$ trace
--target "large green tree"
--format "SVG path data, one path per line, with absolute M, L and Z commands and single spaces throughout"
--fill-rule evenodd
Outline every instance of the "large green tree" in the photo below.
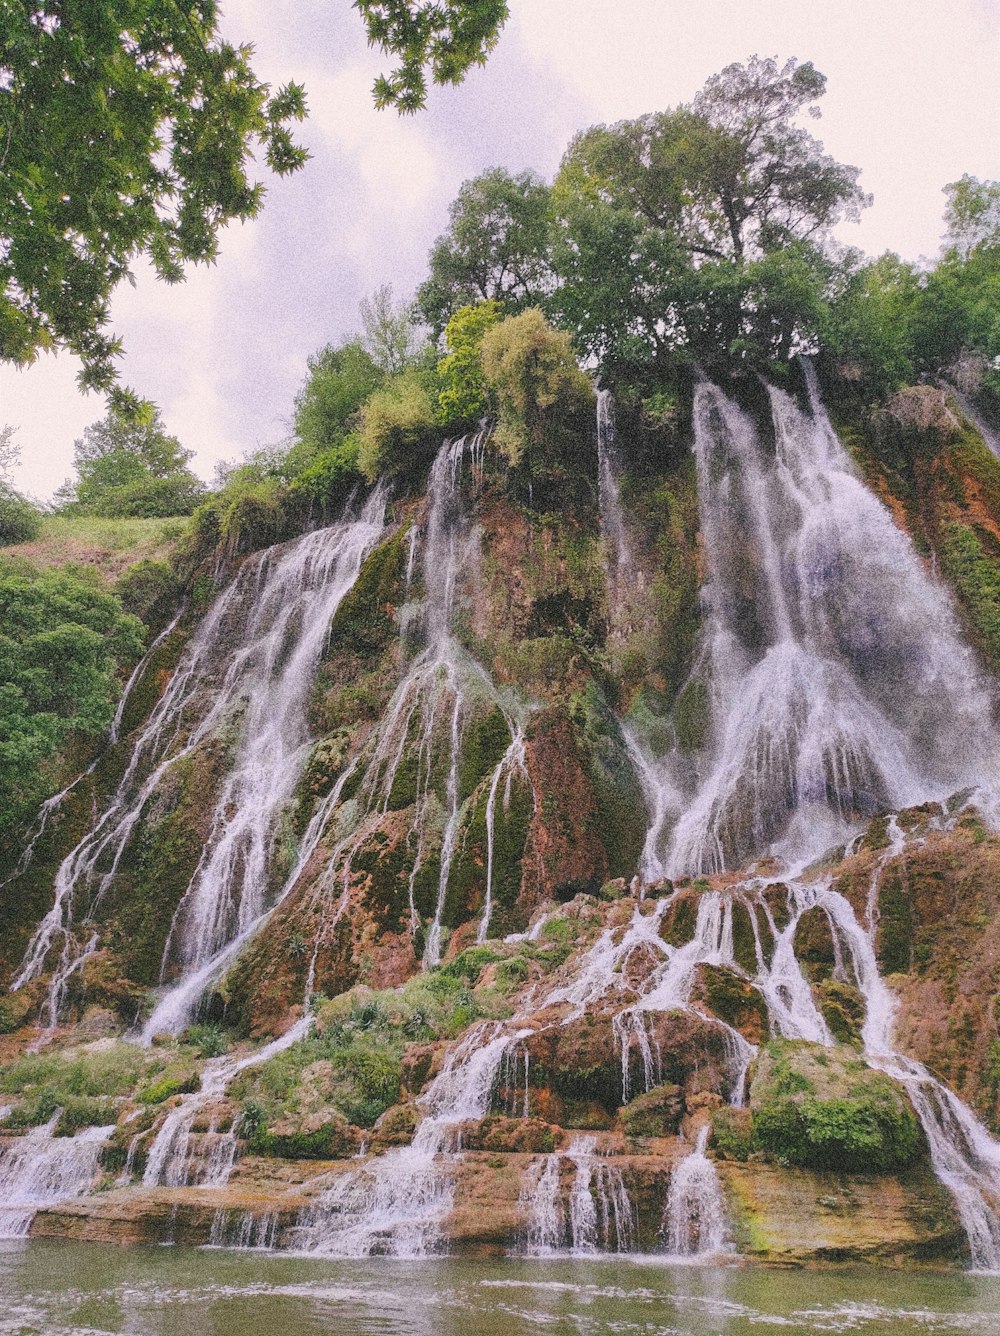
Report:
M 761 339 L 778 356 L 790 347 L 796 323 L 812 320 L 816 306 L 815 283 L 823 284 L 823 247 L 832 224 L 856 214 L 867 201 L 858 184 L 858 169 L 835 162 L 796 120 L 804 112 L 818 114 L 815 103 L 825 90 L 825 79 L 812 65 L 753 58 L 744 65 L 731 65 L 710 80 L 688 106 L 586 131 L 571 143 L 553 189 L 555 265 L 561 283 L 554 304 L 583 347 L 602 360 L 630 362 L 689 347 L 699 356 L 727 355 Z
M 417 309 L 438 338 L 452 314 L 464 306 L 490 301 L 501 302 L 510 313 L 539 303 L 552 286 L 549 258 L 549 188 L 530 171 L 515 175 L 499 167 L 464 183 L 449 210 L 449 228 L 434 244 L 429 259 L 430 275 L 417 292 Z
M 60 570 L 36 571 L 25 563 L 0 562 L 0 840 L 14 828 L 53 785 L 47 768 L 72 733 L 95 735 L 111 721 L 118 692 L 115 675 L 120 667 L 142 653 L 143 627 L 135 617 L 124 614 L 119 599 L 105 591 L 96 573 Z
M 190 514 L 203 496 L 204 487 L 187 466 L 192 454 L 167 432 L 158 411 L 147 408 L 135 416 L 110 410 L 104 418 L 88 427 L 74 445 L 74 461 L 80 481 L 68 490 L 67 498 L 79 510 L 106 516 L 162 516 Z
M 218 230 L 231 219 L 249 219 L 261 209 L 265 190 L 250 177 L 255 150 L 278 175 L 301 168 L 308 154 L 293 141 L 290 124 L 305 114 L 303 89 L 291 83 L 273 92 L 253 73 L 250 46 L 235 46 L 219 36 L 216 0 L 0 0 L 0 26 L 4 35 L 0 105 L 3 168 L 0 195 L 0 357 L 20 363 L 31 361 L 40 349 L 63 344 L 82 357 L 82 384 L 105 390 L 113 386 L 119 342 L 107 330 L 110 294 L 140 256 L 147 256 L 161 279 L 177 283 L 189 262 L 212 262 L 218 253 Z
M 147 257 L 159 277 L 174 284 L 191 262 L 211 263 L 218 254 L 220 229 L 231 220 L 253 218 L 263 205 L 264 186 L 254 178 L 256 157 L 281 176 L 301 168 L 309 155 L 293 139 L 291 126 L 305 115 L 304 89 L 294 82 L 273 90 L 253 71 L 251 45 L 235 45 L 220 36 L 218 0 L 0 0 L 0 360 L 28 364 L 44 349 L 67 347 L 82 359 L 82 386 L 115 393 L 123 406 L 130 398 L 117 388 L 115 362 L 122 345 L 108 328 L 110 297 L 140 257 Z M 458 82 L 471 65 L 485 60 L 507 15 L 507 4 L 493 0 L 355 0 L 371 42 L 401 61 L 376 87 L 377 102 L 409 112 L 424 103 L 428 72 L 438 83 Z

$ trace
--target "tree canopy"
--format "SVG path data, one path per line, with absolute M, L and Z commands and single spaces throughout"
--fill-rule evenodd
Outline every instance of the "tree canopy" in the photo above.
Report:
M 67 498 L 77 509 L 102 516 L 163 516 L 191 514 L 205 490 L 187 465 L 193 453 L 183 448 L 177 439 L 167 433 L 159 412 L 149 408 L 136 415 L 123 415 L 112 409 L 98 422 L 91 424 L 74 444 L 74 462 L 80 479 L 76 485 L 67 487 Z
M 252 219 L 262 208 L 265 187 L 253 178 L 257 156 L 279 177 L 302 168 L 309 154 L 293 139 L 292 126 L 306 114 L 304 89 L 293 81 L 273 91 L 252 69 L 253 47 L 222 39 L 218 0 L 0 0 L 0 359 L 26 365 L 44 349 L 66 347 L 82 359 L 81 385 L 112 392 L 121 408 L 136 401 L 115 386 L 120 342 L 108 328 L 111 295 L 142 256 L 167 283 L 180 282 L 189 263 L 212 263 L 219 253 L 219 230 L 232 220 Z M 502 0 L 355 0 L 371 43 L 400 59 L 399 67 L 376 83 L 376 101 L 409 112 L 424 104 L 428 74 L 439 83 L 456 83 L 494 47 L 508 11 Z
M 461 307 L 487 301 L 499 301 L 510 313 L 538 303 L 552 286 L 548 252 L 549 188 L 530 171 L 514 175 L 499 167 L 464 183 L 449 210 L 449 228 L 435 243 L 429 256 L 429 276 L 417 292 L 417 308 L 437 338 L 452 314 Z
M 824 93 L 826 79 L 810 65 L 752 57 L 745 65 L 733 64 L 709 80 L 690 105 L 586 131 L 571 143 L 553 188 L 554 264 L 559 280 L 553 305 L 587 351 L 604 360 L 634 363 L 687 345 L 699 358 L 730 354 L 754 338 L 787 350 L 795 322 L 807 314 L 795 297 L 809 297 L 807 273 L 821 269 L 826 234 L 834 223 L 857 214 L 868 201 L 858 186 L 858 169 L 836 163 L 795 119 L 805 110 L 818 116 L 815 100 Z
M 117 690 L 115 675 L 120 664 L 136 658 L 143 648 L 143 627 L 135 617 L 124 614 L 119 599 L 103 589 L 98 574 L 56 569 L 38 572 L 25 563 L 0 562 L 0 735 L 0 836 L 9 832 L 51 786 L 44 768 L 72 732 L 96 734 L 111 721 Z
M 399 56 L 400 64 L 388 75 L 379 76 L 372 90 L 378 107 L 394 106 L 403 112 L 414 112 L 426 104 L 428 69 L 437 84 L 458 84 L 473 64 L 482 65 L 497 42 L 510 10 L 505 0 L 408 0 L 353 0 L 364 20 L 370 45 L 379 47 L 385 54 Z
M 117 0 L 111 5 L 83 0 L 0 0 L 0 22 L 6 39 L 2 57 L 3 169 L 0 196 L 0 357 L 20 363 L 31 361 L 40 349 L 63 344 L 82 358 L 82 384 L 107 391 L 113 385 L 120 342 L 106 331 L 111 293 L 140 255 L 148 258 L 161 279 L 178 282 L 188 262 L 213 262 L 218 252 L 218 231 L 228 220 L 252 218 L 261 208 L 265 190 L 250 177 L 252 155 L 259 149 L 269 168 L 281 176 L 302 167 L 308 155 L 293 139 L 289 125 L 305 116 L 304 90 L 293 82 L 272 92 L 252 71 L 250 46 L 234 46 L 219 36 L 216 0 Z

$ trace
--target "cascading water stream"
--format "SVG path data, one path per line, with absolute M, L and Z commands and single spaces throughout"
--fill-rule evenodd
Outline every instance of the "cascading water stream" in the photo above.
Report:
M 686 1258 L 701 1258 L 715 1256 L 729 1250 L 725 1204 L 717 1171 L 705 1154 L 711 1125 L 705 1124 L 699 1131 L 694 1148 L 674 1168 L 670 1181 L 663 1225 L 663 1234 L 667 1252 L 672 1256 Z
M 424 1116 L 410 1145 L 391 1150 L 359 1168 L 339 1176 L 303 1214 L 296 1230 L 297 1245 L 307 1252 L 340 1257 L 387 1256 L 416 1257 L 439 1252 L 443 1246 L 441 1226 L 454 1205 L 454 1186 L 448 1160 L 460 1150 L 460 1124 L 485 1117 L 506 1051 L 523 1035 L 505 1033 L 498 1022 L 485 1022 L 473 1027 L 450 1053 L 443 1068 L 419 1100 Z
M 205 1133 L 194 1133 L 193 1128 L 198 1115 L 214 1101 L 222 1099 L 229 1084 L 241 1071 L 262 1064 L 305 1037 L 311 1027 L 313 1017 L 308 1012 L 283 1035 L 251 1055 L 240 1058 L 225 1056 L 209 1060 L 202 1071 L 200 1089 L 182 1097 L 166 1116 L 148 1152 L 142 1183 L 147 1186 L 222 1186 L 229 1180 L 238 1150 L 237 1130 L 219 1131 L 214 1125 Z
M 460 644 L 454 633 L 456 618 L 470 603 L 469 574 L 475 570 L 478 538 L 462 504 L 465 462 L 469 463 L 474 483 L 482 478 L 486 429 L 474 436 L 443 444 L 429 474 L 426 531 L 419 547 L 425 597 L 421 608 L 424 642 L 395 691 L 363 762 L 364 772 L 355 796 L 356 816 L 350 830 L 334 851 L 317 894 L 336 897 L 338 907 L 328 914 L 327 931 L 346 906 L 355 854 L 394 801 L 394 788 L 405 761 L 415 765 L 412 819 L 407 839 L 410 852 L 409 903 L 411 931 L 422 927 L 416 896 L 418 878 L 436 851 L 439 860 L 433 909 L 426 930 L 423 958 L 428 967 L 440 962 L 446 894 L 463 815 L 459 767 L 467 727 L 474 715 L 499 709 L 508 729 L 509 743 L 490 776 L 486 812 L 487 851 L 484 902 L 479 932 L 485 936 L 493 912 L 494 843 L 498 802 L 506 810 L 515 778 L 529 784 L 521 722 L 514 703 L 498 691 L 485 671 Z M 408 584 L 413 578 L 418 544 L 412 538 L 408 556 Z M 405 630 L 409 633 L 416 614 L 408 613 Z
M 997 789 L 998 765 L 991 698 L 958 631 L 946 592 L 925 574 L 908 539 L 861 480 L 829 425 L 817 393 L 812 367 L 805 363 L 809 413 L 781 390 L 769 389 L 776 445 L 770 456 L 752 420 L 706 381 L 695 390 L 694 419 L 701 519 L 707 575 L 703 596 L 706 618 L 695 674 L 709 704 L 710 739 L 697 764 L 701 779 L 681 805 L 675 789 L 685 766 L 664 759 L 639 766 L 653 814 L 644 870 L 678 876 L 737 868 L 768 852 L 800 868 L 825 849 L 844 841 L 870 816 L 972 787 Z
M 50 1205 L 83 1195 L 90 1187 L 96 1174 L 103 1145 L 114 1131 L 113 1127 L 87 1128 L 70 1137 L 58 1137 L 54 1135 L 61 1111 L 56 1111 L 49 1123 L 34 1128 L 21 1137 L 6 1139 L 0 1144 L 0 1238 L 25 1237 L 38 1210 Z
M 359 516 L 249 559 L 206 615 L 158 704 L 136 738 L 126 771 L 109 806 L 56 872 L 54 904 L 31 940 L 13 989 L 40 975 L 54 946 L 61 941 L 61 954 L 48 991 L 46 1018 L 50 1028 L 56 1023 L 70 977 L 97 944 L 97 933 L 90 933 L 83 953 L 74 939 L 73 923 L 94 915 L 148 806 L 170 769 L 223 732 L 236 735 L 235 752 L 216 802 L 202 856 L 177 910 L 164 952 L 163 980 L 203 975 L 233 940 L 244 940 L 264 913 L 277 821 L 289 803 L 309 749 L 304 707 L 334 611 L 356 578 L 364 557 L 384 531 L 385 493 L 377 488 Z M 188 1016 L 169 1000 L 157 1009 L 155 1029 L 182 1028 Z

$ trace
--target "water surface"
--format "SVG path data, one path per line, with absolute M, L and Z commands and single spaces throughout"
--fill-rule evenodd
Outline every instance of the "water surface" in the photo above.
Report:
M 560 1336 L 765 1336 L 769 1333 L 864 1333 L 868 1336 L 896 1336 L 900 1333 L 996 1333 L 1000 1328 L 1000 1278 L 938 1273 L 910 1274 L 862 1268 L 817 1272 L 719 1266 L 672 1266 L 662 1262 L 604 1258 L 479 1262 L 460 1259 L 329 1261 L 275 1254 L 172 1247 L 145 1248 L 35 1241 L 0 1245 L 0 1333 L 21 1336 L 298 1336 L 526 1336 L 540 1332 Z

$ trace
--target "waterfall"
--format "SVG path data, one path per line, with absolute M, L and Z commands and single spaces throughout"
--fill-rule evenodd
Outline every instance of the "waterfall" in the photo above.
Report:
M 644 783 L 652 815 L 645 868 L 675 876 L 725 870 L 770 853 L 790 866 L 803 866 L 825 849 L 844 841 L 870 816 L 974 787 L 996 788 L 998 769 L 990 696 L 959 633 L 947 594 L 923 570 L 909 540 L 859 477 L 826 418 L 808 362 L 809 412 L 778 388 L 769 388 L 776 448 L 770 453 L 751 419 L 714 386 L 702 381 L 694 400 L 695 445 L 706 572 L 703 600 L 706 615 L 696 669 L 710 705 L 710 738 L 703 754 L 695 759 L 698 779 L 679 812 L 675 777 L 684 767 L 647 761 Z
M 473 1027 L 449 1054 L 444 1066 L 418 1101 L 424 1115 L 410 1146 L 393 1149 L 359 1168 L 340 1174 L 303 1214 L 296 1229 L 298 1244 L 306 1251 L 328 1256 L 355 1257 L 378 1255 L 417 1257 L 440 1252 L 443 1246 L 441 1224 L 454 1205 L 454 1185 L 448 1162 L 461 1148 L 460 1124 L 483 1118 L 488 1111 L 505 1052 L 526 1033 L 505 1034 L 499 1022 L 483 1022 Z
M 275 1211 L 256 1214 L 251 1211 L 237 1211 L 219 1207 L 214 1216 L 210 1231 L 209 1246 L 243 1250 L 270 1250 L 276 1248 L 280 1226 L 279 1214 Z
M 597 397 L 598 493 L 601 528 L 608 550 L 608 567 L 614 592 L 621 594 L 635 573 L 635 563 L 628 536 L 618 480 L 620 472 L 611 391 L 600 390 Z
M 312 1025 L 312 1017 L 308 1012 L 284 1034 L 252 1054 L 239 1058 L 224 1056 L 209 1060 L 202 1071 L 200 1089 L 183 1096 L 167 1114 L 149 1150 L 142 1181 L 145 1186 L 224 1186 L 228 1181 L 238 1155 L 237 1130 L 219 1131 L 215 1119 L 206 1133 L 194 1133 L 194 1124 L 199 1115 L 214 1102 L 222 1099 L 229 1084 L 239 1072 L 267 1061 L 305 1037 Z
M 48 1123 L 34 1128 L 21 1137 L 5 1139 L 0 1143 L 0 1238 L 26 1237 L 33 1217 L 39 1209 L 82 1195 L 89 1189 L 96 1174 L 103 1146 L 114 1130 L 113 1126 L 87 1128 L 70 1137 L 56 1137 L 54 1133 L 61 1114 L 58 1110 Z
M 74 921 L 92 918 L 116 874 L 125 850 L 161 784 L 176 764 L 223 734 L 235 739 L 233 758 L 215 802 L 201 859 L 178 906 L 163 955 L 163 982 L 203 973 L 233 940 L 245 940 L 264 912 L 278 820 L 290 801 L 310 747 L 304 710 L 334 611 L 357 577 L 363 558 L 384 532 L 385 493 L 377 488 L 359 516 L 250 558 L 204 618 L 155 709 L 136 737 L 126 771 L 108 807 L 57 870 L 53 905 L 35 932 L 13 987 L 18 988 L 41 973 L 57 942 L 62 948 L 48 992 L 45 1017 L 50 1028 L 56 1023 L 71 975 L 99 942 L 92 933 L 82 954 L 72 932 Z M 182 1029 L 189 1016 L 161 1003 L 154 1028 Z
M 527 1167 L 518 1202 L 526 1217 L 524 1255 L 540 1257 L 556 1255 L 567 1250 L 582 1256 L 604 1253 L 626 1253 L 634 1251 L 637 1231 L 636 1213 L 618 1167 L 596 1153 L 596 1136 L 576 1135 L 564 1151 L 542 1156 Z M 563 1185 L 563 1167 L 572 1168 L 572 1181 L 567 1195 Z
M 694 1148 L 674 1169 L 670 1181 L 664 1217 L 663 1232 L 668 1253 L 677 1257 L 707 1257 L 728 1251 L 725 1203 L 715 1167 L 705 1154 L 710 1128 L 706 1123 L 699 1131 Z
M 498 798 L 503 810 L 509 806 L 512 782 L 519 777 L 528 784 L 523 734 L 515 703 L 499 692 L 482 666 L 465 650 L 454 634 L 456 618 L 470 606 L 468 578 L 476 563 L 478 538 L 463 505 L 464 465 L 469 461 L 474 482 L 482 477 L 486 431 L 443 444 L 434 460 L 428 481 L 426 530 L 420 549 L 425 595 L 421 610 L 425 645 L 412 660 L 396 689 L 363 760 L 363 773 L 355 796 L 356 812 L 350 834 L 340 842 L 329 862 L 321 893 L 333 894 L 340 888 L 334 921 L 346 905 L 351 882 L 352 860 L 364 841 L 389 810 L 397 778 L 407 758 L 416 762 L 413 816 L 407 838 L 410 850 L 409 905 L 411 931 L 422 925 L 415 895 L 417 879 L 436 851 L 440 857 L 433 908 L 426 931 L 423 959 L 428 967 L 440 963 L 447 888 L 464 812 L 459 787 L 459 764 L 467 726 L 476 714 L 499 709 L 506 723 L 510 741 L 489 779 L 486 815 L 487 851 L 484 904 L 479 933 L 485 939 L 493 912 L 494 842 Z M 410 542 L 407 578 L 412 579 L 417 544 Z

